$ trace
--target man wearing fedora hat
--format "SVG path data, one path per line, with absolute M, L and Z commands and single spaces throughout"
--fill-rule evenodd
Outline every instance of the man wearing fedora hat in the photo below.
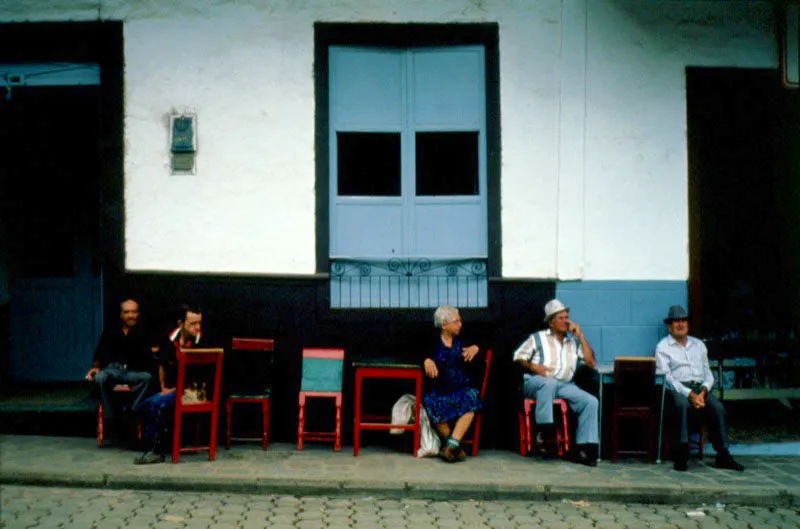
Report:
M 673 437 L 677 440 L 673 457 L 675 471 L 686 471 L 688 467 L 688 415 L 691 411 L 700 415 L 702 420 L 708 424 L 710 441 L 716 452 L 716 468 L 744 471 L 744 467 L 735 461 L 728 451 L 725 412 L 720 401 L 710 393 L 715 378 L 710 370 L 705 343 L 689 335 L 688 314 L 682 306 L 674 305 L 669 308 L 667 316 L 664 320 L 670 333 L 656 345 L 657 370 L 665 374 L 665 379 L 670 392 L 675 421 Z
M 579 326 L 569 319 L 569 308 L 556 298 L 544 305 L 545 318 L 548 328 L 530 335 L 514 352 L 513 359 L 524 370 L 523 381 L 523 391 L 525 398 L 536 399 L 535 419 L 540 430 L 553 430 L 553 398 L 563 398 L 578 416 L 578 425 L 576 435 L 576 449 L 573 457 L 576 462 L 596 467 L 598 454 L 598 401 L 596 397 L 578 387 L 573 380 L 578 365 L 584 363 L 593 369 L 596 365 L 594 354 Z

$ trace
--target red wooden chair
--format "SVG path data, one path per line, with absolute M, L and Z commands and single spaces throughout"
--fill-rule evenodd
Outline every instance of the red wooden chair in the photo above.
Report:
M 97 432 L 97 444 L 100 449 L 104 446 L 104 433 L 103 410 L 102 401 L 98 405 Z M 126 384 L 118 384 L 111 389 L 115 393 L 125 394 L 126 393 L 130 393 L 131 387 Z M 137 437 L 140 441 L 142 438 L 142 433 L 141 420 L 137 418 Z
M 341 430 L 342 386 L 344 353 L 344 349 L 321 349 L 305 348 L 302 352 L 302 372 L 301 387 L 299 393 L 299 405 L 297 449 L 302 451 L 304 441 L 334 441 L 334 451 L 341 451 Z M 308 398 L 333 398 L 335 402 L 336 413 L 335 422 L 335 430 L 331 432 L 305 431 L 305 406 Z
M 532 448 L 531 415 L 532 409 L 535 409 L 536 399 L 523 399 L 522 408 L 518 413 L 519 430 L 520 438 L 520 454 L 524 456 L 531 452 Z M 564 399 L 553 399 L 553 406 L 559 407 L 562 419 L 560 427 L 557 423 L 555 430 L 556 435 L 555 442 L 558 455 L 562 456 L 569 451 L 568 405 Z
M 219 348 L 207 349 L 196 348 L 182 349 L 178 356 L 178 366 L 174 418 L 172 454 L 173 463 L 179 462 L 179 454 L 188 452 L 209 451 L 209 460 L 214 461 L 216 452 L 219 403 L 222 372 L 223 349 Z M 186 386 L 186 367 L 191 366 L 200 366 L 203 365 L 213 367 L 212 399 L 201 402 L 184 403 L 182 397 Z M 210 418 L 209 446 L 201 446 L 181 447 L 181 427 L 184 414 L 198 414 L 201 413 L 208 413 Z
M 477 457 L 479 446 L 479 440 L 481 424 L 481 420 L 483 413 L 482 411 L 476 414 L 471 430 L 472 434 L 470 437 L 469 433 L 461 440 L 461 444 L 471 446 L 471 457 Z M 480 398 L 482 402 L 485 395 L 491 365 L 492 353 L 491 349 L 487 349 L 485 356 L 485 366 L 483 378 L 480 390 Z
M 262 449 L 266 451 L 268 446 L 269 430 L 271 386 L 270 372 L 273 364 L 274 340 L 270 339 L 250 338 L 232 338 L 231 361 L 236 362 L 235 353 L 252 352 L 263 356 L 260 362 L 250 362 L 242 363 L 243 371 L 236 376 L 240 377 L 249 376 L 255 379 L 259 379 L 257 383 L 259 386 L 252 391 L 234 392 L 229 395 L 226 400 L 226 449 L 230 448 L 231 440 L 242 441 L 260 440 L 262 444 Z M 260 437 L 232 437 L 231 432 L 233 404 L 257 404 L 261 406 L 262 422 L 262 431 Z M 262 377 L 258 377 L 256 373 L 247 373 L 246 368 L 255 368 L 264 370 Z M 226 377 L 230 377 L 230 370 L 226 369 Z

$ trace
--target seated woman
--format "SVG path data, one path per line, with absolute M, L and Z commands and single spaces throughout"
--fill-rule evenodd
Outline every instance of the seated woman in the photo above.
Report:
M 423 365 L 427 377 L 422 402 L 432 423 L 436 428 L 443 441 L 440 457 L 450 463 L 466 460 L 466 455 L 459 443 L 470 427 L 476 411 L 482 409 L 478 390 L 471 387 L 469 377 L 466 371 L 467 363 L 471 362 L 479 352 L 478 346 L 474 345 L 463 347 L 459 335 L 462 326 L 462 322 L 457 309 L 449 306 L 441 306 L 434 312 L 434 326 L 441 329 L 439 339 L 432 356 L 425 359 Z

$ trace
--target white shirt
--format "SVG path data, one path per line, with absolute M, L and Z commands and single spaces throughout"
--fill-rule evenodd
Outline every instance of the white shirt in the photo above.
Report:
M 682 345 L 669 334 L 657 344 L 656 349 L 657 370 L 664 373 L 667 385 L 683 396 L 688 397 L 690 390 L 684 383 L 695 381 L 701 382 L 709 392 L 714 384 L 714 377 L 710 369 L 707 354 L 707 348 L 703 342 L 691 336 L 687 336 L 686 346 Z
M 549 328 L 530 335 L 518 348 L 513 355 L 513 361 L 524 360 L 540 365 L 553 369 L 550 376 L 563 381 L 572 381 L 578 362 L 584 358 L 583 352 L 580 343 L 574 335 L 568 332 L 560 343 Z

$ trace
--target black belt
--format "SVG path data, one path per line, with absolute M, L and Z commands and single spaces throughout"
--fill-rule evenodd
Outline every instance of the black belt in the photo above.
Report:
M 693 381 L 681 382 L 681 384 L 687 387 L 692 391 L 694 392 L 698 392 L 700 390 L 704 387 L 702 381 L 697 381 L 691 380 Z

